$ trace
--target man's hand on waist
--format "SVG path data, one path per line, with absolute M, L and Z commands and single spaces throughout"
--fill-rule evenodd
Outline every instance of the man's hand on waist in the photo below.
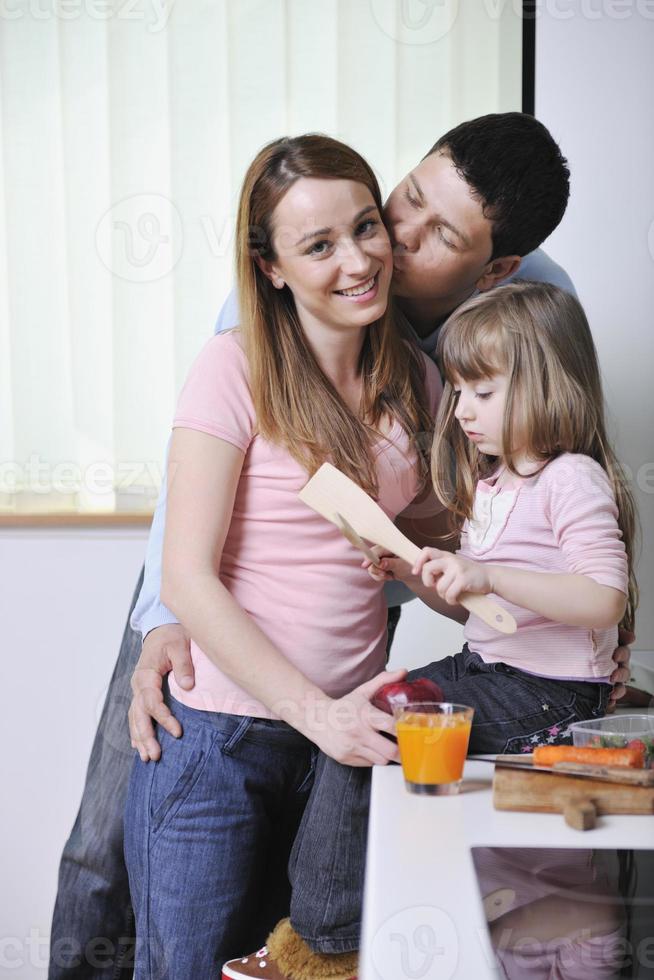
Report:
M 174 737 L 180 737 L 183 731 L 180 724 L 163 700 L 163 678 L 172 670 L 179 686 L 186 690 L 192 689 L 195 682 L 193 666 L 190 653 L 190 640 L 181 624 L 171 624 L 158 627 L 149 632 L 143 642 L 142 651 L 131 681 L 133 696 L 128 714 L 131 742 L 143 762 L 156 761 L 160 758 L 161 748 L 155 736 L 153 720 L 159 724 Z

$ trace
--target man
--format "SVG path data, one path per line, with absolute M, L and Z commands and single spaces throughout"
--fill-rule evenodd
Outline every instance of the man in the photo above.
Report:
M 569 172 L 557 146 L 545 128 L 533 118 L 515 112 L 488 116 L 465 123 L 446 134 L 390 195 L 385 211 L 394 247 L 394 292 L 423 350 L 433 355 L 439 326 L 456 307 L 476 291 L 484 291 L 517 276 L 551 282 L 574 292 L 566 273 L 537 248 L 561 221 L 567 203 Z M 193 687 L 193 671 L 185 631 L 158 599 L 166 489 L 162 491 L 148 545 L 144 586 L 131 621 L 144 636 L 140 660 L 138 635 L 127 626 L 94 746 L 79 814 L 63 855 L 52 932 L 50 977 L 120 977 L 131 927 L 127 878 L 122 858 L 122 812 L 132 759 L 125 720 L 130 678 L 136 664 L 130 720 L 134 744 L 143 759 L 159 759 L 160 751 L 152 725 L 152 717 L 176 737 L 182 729 L 162 701 L 162 677 L 172 668 L 181 687 Z M 310 802 L 291 864 L 296 909 L 290 916 L 300 936 L 317 938 L 311 948 L 324 953 L 355 950 L 358 939 L 357 903 L 362 881 L 354 881 L 344 908 L 324 909 L 322 888 L 315 886 L 313 903 L 302 883 L 302 844 L 314 808 Z M 628 661 L 628 649 L 617 649 L 614 696 L 620 696 L 629 671 L 618 664 Z M 222 311 L 216 329 L 225 329 L 239 322 L 233 296 Z M 410 593 L 389 595 L 389 635 L 399 619 L 399 605 Z M 330 775 L 340 776 L 322 763 L 316 801 L 327 790 Z M 360 804 L 354 816 L 365 822 L 365 807 Z M 352 837 L 366 830 L 352 826 Z M 320 935 L 311 922 L 320 921 Z M 346 861 L 341 854 L 332 861 Z

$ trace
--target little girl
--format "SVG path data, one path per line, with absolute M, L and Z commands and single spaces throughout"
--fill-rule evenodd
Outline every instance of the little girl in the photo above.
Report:
M 441 684 L 447 698 L 475 707 L 471 751 L 530 752 L 536 744 L 566 741 L 570 722 L 604 714 L 618 623 L 632 630 L 637 591 L 633 573 L 635 518 L 633 500 L 607 439 L 599 367 L 588 323 L 577 299 L 549 284 L 521 283 L 502 287 L 466 302 L 448 321 L 440 334 L 438 356 L 446 387 L 437 418 L 432 455 L 432 475 L 436 493 L 451 513 L 454 532 L 461 530 L 460 547 L 456 555 L 426 547 L 413 568 L 395 558 L 383 558 L 386 573 L 404 581 L 433 609 L 465 623 L 463 652 L 419 671 Z M 512 636 L 498 633 L 456 603 L 465 591 L 491 594 L 515 617 L 518 628 Z
M 402 579 L 433 609 L 466 624 L 463 651 L 410 672 L 408 678 L 427 677 L 441 685 L 445 699 L 475 707 L 470 743 L 471 753 L 531 752 L 536 745 L 570 740 L 567 729 L 572 722 L 604 715 L 619 623 L 632 630 L 637 593 L 633 571 L 635 508 L 606 435 L 599 366 L 588 323 L 578 300 L 552 285 L 528 282 L 500 287 L 464 303 L 442 327 L 437 353 L 445 385 L 438 412 L 432 454 L 432 475 L 436 494 L 452 514 L 452 534 L 462 536 L 457 554 L 425 547 L 414 567 L 376 547 L 382 570 L 364 561 L 373 579 Z M 295 843 L 290 865 L 292 887 L 291 918 L 278 923 L 263 950 L 225 965 L 224 978 L 287 978 L 298 974 L 342 979 L 354 976 L 351 958 L 359 944 L 371 770 L 342 766 L 321 754 L 311 795 Z M 456 602 L 463 591 L 490 594 L 516 618 L 517 632 L 509 636 L 496 632 Z

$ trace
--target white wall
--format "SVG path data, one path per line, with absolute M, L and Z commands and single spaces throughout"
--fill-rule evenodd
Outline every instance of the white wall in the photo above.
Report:
M 654 369 L 654 62 L 654 5 L 637 2 L 614 4 L 604 0 L 574 0 L 570 3 L 547 2 L 537 21 L 536 116 L 552 130 L 571 166 L 572 190 L 568 213 L 544 248 L 570 272 L 585 307 L 598 348 L 620 460 L 630 468 L 643 528 L 643 552 L 638 571 L 642 600 L 637 619 L 637 649 L 654 651 L 654 402 L 652 376 Z
M 20 980 L 41 980 L 47 973 L 47 948 L 60 852 L 77 812 L 88 756 L 145 549 L 145 531 L 0 531 L 0 596 L 4 693 L 0 715 L 3 803 L 0 861 L 3 887 L 0 891 L 0 975 Z

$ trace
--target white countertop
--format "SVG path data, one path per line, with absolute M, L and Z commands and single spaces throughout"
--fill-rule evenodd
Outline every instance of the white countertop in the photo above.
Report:
M 360 980 L 483 980 L 498 977 L 470 850 L 471 846 L 514 846 L 560 848 L 652 848 L 654 844 L 654 819 L 650 816 L 601 816 L 595 829 L 583 833 L 567 827 L 561 814 L 522 813 L 493 810 L 491 795 L 492 767 L 483 762 L 467 761 L 460 795 L 448 797 L 415 796 L 405 791 L 401 766 L 375 767 L 373 773 L 362 938 Z

